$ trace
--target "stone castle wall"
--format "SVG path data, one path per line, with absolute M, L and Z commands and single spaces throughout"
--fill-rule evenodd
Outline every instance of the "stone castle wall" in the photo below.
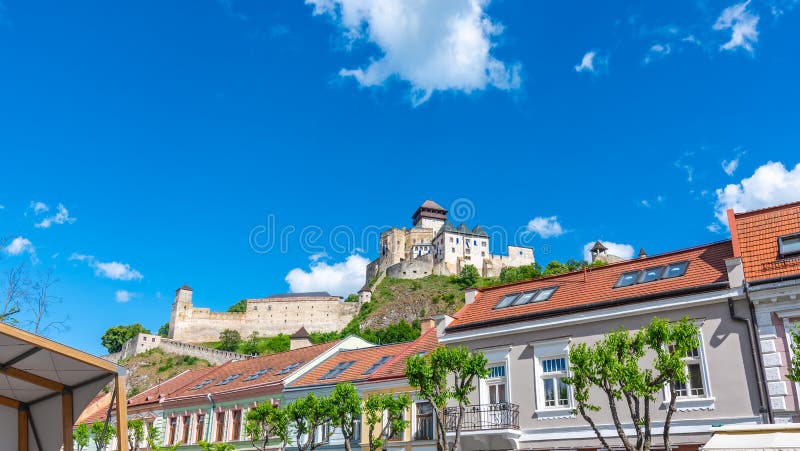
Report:
M 181 289 L 177 293 L 170 321 L 169 337 L 175 340 L 188 343 L 199 343 L 219 340 L 220 333 L 226 329 L 236 330 L 245 338 L 255 332 L 262 336 L 274 336 L 280 334 L 292 334 L 303 326 L 310 332 L 332 332 L 342 330 L 358 312 L 360 303 L 344 302 L 337 297 L 313 298 L 278 298 L 248 299 L 245 313 L 211 312 L 209 308 L 200 308 L 192 306 L 191 295 L 185 296 L 185 290 Z
M 129 358 L 152 349 L 158 348 L 167 353 L 192 356 L 208 361 L 214 365 L 218 365 L 231 360 L 238 359 L 243 359 L 248 356 L 232 352 L 224 351 L 193 344 L 185 343 L 155 335 L 149 334 L 138 334 L 126 342 L 123 346 L 120 352 L 104 356 L 105 359 L 117 363 L 124 359 Z

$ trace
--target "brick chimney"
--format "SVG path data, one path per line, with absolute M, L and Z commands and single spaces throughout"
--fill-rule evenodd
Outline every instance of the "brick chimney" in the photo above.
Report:
M 465 305 L 468 305 L 474 302 L 476 298 L 478 291 L 476 288 L 469 288 L 465 290 Z
M 296 333 L 290 335 L 290 350 L 294 350 L 306 347 L 313 345 L 310 339 L 310 335 L 303 325 Z
M 436 327 L 436 321 L 431 317 L 427 317 L 420 320 L 421 330 L 421 334 L 424 334 L 431 329 Z
M 435 328 L 437 331 L 437 337 L 441 337 L 444 333 L 444 329 L 452 322 L 454 318 L 448 315 L 440 314 L 425 318 L 420 320 L 421 324 L 421 333 L 423 334 L 430 330 Z

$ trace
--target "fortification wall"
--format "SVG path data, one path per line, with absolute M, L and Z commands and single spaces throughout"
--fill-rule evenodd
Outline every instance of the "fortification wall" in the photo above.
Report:
M 120 352 L 107 355 L 102 358 L 117 363 L 122 360 L 129 358 L 152 349 L 158 348 L 167 353 L 191 356 L 206 360 L 215 365 L 218 365 L 231 360 L 238 359 L 243 359 L 248 356 L 232 352 L 224 351 L 188 343 L 184 343 L 156 335 L 148 334 L 138 334 L 126 342 L 123 346 Z
M 413 279 L 425 277 L 433 274 L 434 271 L 433 254 L 428 254 L 420 257 L 398 263 L 387 268 L 386 273 L 388 277 L 408 279 Z

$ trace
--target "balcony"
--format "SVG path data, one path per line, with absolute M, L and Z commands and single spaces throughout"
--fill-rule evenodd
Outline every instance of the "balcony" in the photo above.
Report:
M 462 431 L 485 431 L 498 430 L 519 429 L 519 406 L 511 403 L 499 403 L 497 404 L 471 405 L 464 407 L 464 415 L 462 425 Z M 454 432 L 458 421 L 458 407 L 448 407 L 445 410 L 447 432 Z

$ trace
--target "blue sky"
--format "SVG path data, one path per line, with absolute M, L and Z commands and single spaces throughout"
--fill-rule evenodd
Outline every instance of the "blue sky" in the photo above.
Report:
M 67 330 L 49 332 L 49 336 L 91 352 L 102 353 L 98 338 L 108 326 L 139 321 L 154 330 L 167 321 L 174 290 L 185 282 L 195 289 L 195 303 L 221 310 L 241 298 L 302 289 L 328 289 L 343 295 L 359 284 L 364 262 L 375 257 L 375 239 L 362 239 L 363 231 L 390 225 L 410 225 L 410 215 L 425 198 L 460 207 L 466 220 L 515 233 L 535 248 L 539 262 L 582 257 L 584 245 L 597 239 L 616 244 L 620 254 L 644 247 L 650 254 L 727 238 L 727 226 L 717 218 L 726 207 L 747 209 L 800 199 L 800 91 L 798 87 L 800 2 L 785 0 L 655 2 L 403 1 L 320 0 L 271 2 L 238 0 L 76 2 L 0 0 L 0 148 L 4 170 L 0 190 L 0 236 L 8 237 L 0 262 L 3 270 L 25 261 L 34 274 L 49 271 L 59 280 L 50 291 L 58 300 L 49 314 L 52 320 L 67 319 Z M 285 246 L 264 243 L 266 228 L 289 236 Z

